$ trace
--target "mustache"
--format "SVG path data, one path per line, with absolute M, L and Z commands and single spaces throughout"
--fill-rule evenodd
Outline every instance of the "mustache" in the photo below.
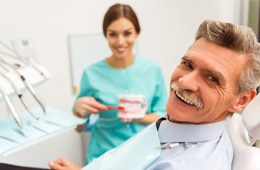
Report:
M 186 90 L 181 89 L 179 85 L 178 85 L 176 81 L 173 81 L 171 84 L 171 89 L 175 91 L 178 97 L 180 98 L 185 102 L 196 107 L 197 109 L 201 110 L 204 106 L 204 104 L 201 99 L 197 97 L 197 96 Z

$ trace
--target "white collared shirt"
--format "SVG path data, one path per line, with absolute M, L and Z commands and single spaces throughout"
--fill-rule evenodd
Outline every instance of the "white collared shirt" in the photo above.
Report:
M 198 125 L 190 124 L 183 124 L 173 123 L 167 120 L 161 122 L 158 132 L 161 143 L 170 143 L 172 144 L 177 143 L 181 143 L 181 145 L 175 147 L 162 150 L 160 157 L 153 162 L 146 170 L 212 170 L 231 170 L 233 155 L 232 145 L 228 135 L 225 129 L 225 121 L 209 124 Z

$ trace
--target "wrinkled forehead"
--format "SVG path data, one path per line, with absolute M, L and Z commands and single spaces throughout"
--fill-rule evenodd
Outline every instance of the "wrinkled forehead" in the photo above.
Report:
M 218 45 L 205 39 L 201 38 L 193 43 L 189 48 L 185 54 L 184 58 L 188 58 L 195 65 L 193 66 L 198 67 L 203 70 L 209 70 L 213 72 L 215 72 L 221 75 L 225 78 L 229 78 L 236 79 L 238 80 L 240 73 L 247 67 L 248 61 L 248 55 L 238 52 L 229 49 Z

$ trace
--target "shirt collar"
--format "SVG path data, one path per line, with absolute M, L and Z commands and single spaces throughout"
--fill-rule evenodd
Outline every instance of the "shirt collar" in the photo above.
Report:
M 160 125 L 158 130 L 160 141 L 161 143 L 176 142 L 190 142 L 209 141 L 220 137 L 225 129 L 225 122 L 227 121 L 222 121 L 214 123 L 208 124 L 183 124 L 170 122 L 167 118 L 164 122 L 163 120 Z

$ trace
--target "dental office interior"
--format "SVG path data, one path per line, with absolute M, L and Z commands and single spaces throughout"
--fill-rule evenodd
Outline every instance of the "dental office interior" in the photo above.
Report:
M 165 82 L 168 90 L 171 73 L 177 65 L 182 55 L 193 41 L 195 32 L 201 22 L 206 19 L 220 20 L 250 26 L 259 35 L 259 16 L 260 0 L 254 0 L 118 0 L 22 0 L 0 0 L 0 73 L 0 162 L 26 166 L 47 168 L 49 162 L 61 157 L 66 157 L 78 164 L 83 165 L 85 158 L 85 147 L 88 134 L 79 133 L 75 131 L 75 125 L 84 123 L 84 119 L 73 117 L 72 108 L 78 93 L 81 75 L 84 68 L 106 56 L 108 48 L 102 33 L 102 23 L 104 14 L 110 5 L 117 3 L 125 3 L 131 5 L 137 14 L 142 30 L 139 36 L 134 50 L 136 54 L 155 60 L 160 66 L 165 78 Z M 253 138 L 247 130 L 247 127 L 254 127 L 259 139 L 260 125 L 259 106 L 260 98 L 258 97 L 250 106 L 250 113 L 243 117 L 241 113 L 234 124 L 240 125 L 236 129 L 241 137 L 236 136 L 240 148 L 251 150 L 253 146 L 250 146 L 249 141 Z M 254 154 L 260 156 L 259 148 Z M 245 135 L 247 141 L 243 141 Z

